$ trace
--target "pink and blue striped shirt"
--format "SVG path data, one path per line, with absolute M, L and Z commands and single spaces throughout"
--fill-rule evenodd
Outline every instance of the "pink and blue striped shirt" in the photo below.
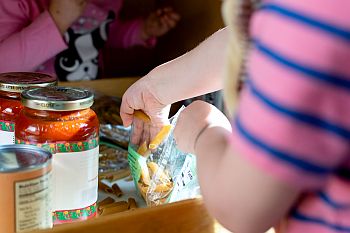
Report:
M 234 145 L 244 157 L 259 168 L 287 183 L 303 189 L 305 193 L 288 218 L 287 233 L 303 233 L 314 232 L 321 233 L 350 232 L 350 1 L 346 0 L 270 0 L 264 2 L 253 17 L 251 27 L 252 44 L 247 66 L 247 82 L 242 91 L 239 110 L 234 122 Z

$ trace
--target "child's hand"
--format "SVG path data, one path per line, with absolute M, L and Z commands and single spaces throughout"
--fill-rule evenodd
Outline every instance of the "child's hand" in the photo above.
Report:
M 120 109 L 120 114 L 123 121 L 124 126 L 128 126 L 134 123 L 134 129 L 132 137 L 131 135 L 131 140 L 133 144 L 139 145 L 146 141 L 151 141 L 149 140 L 155 137 L 155 136 L 164 125 L 169 124 L 168 117 L 170 109 L 170 105 L 166 105 L 161 103 L 157 95 L 153 89 L 154 85 L 150 82 L 148 78 L 144 78 L 139 80 L 135 83 L 124 93 Z M 151 124 L 143 124 L 143 121 L 139 120 L 134 120 L 134 110 L 141 110 L 149 116 L 151 120 Z
M 172 8 L 166 7 L 167 8 L 162 8 L 157 10 L 149 15 L 144 22 L 141 38 L 145 40 L 149 39 L 151 37 L 157 37 L 161 36 L 165 34 L 170 30 L 175 27 L 177 23 L 180 19 L 180 15 L 175 12 Z
M 231 126 L 229 121 L 225 115 L 218 109 L 212 105 L 203 101 L 195 101 L 183 110 L 180 115 L 174 130 L 174 136 L 179 149 L 185 152 L 195 154 L 195 149 L 196 143 L 198 139 L 202 134 L 205 130 L 211 127 L 221 127 L 231 131 Z
M 78 19 L 83 12 L 87 4 L 87 0 L 51 0 L 50 3 L 49 7 L 49 11 L 57 26 L 61 33 L 64 34 L 66 31 L 71 25 L 74 22 Z

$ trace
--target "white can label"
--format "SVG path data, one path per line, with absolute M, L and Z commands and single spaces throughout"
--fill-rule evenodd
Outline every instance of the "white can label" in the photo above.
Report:
M 13 132 L 4 131 L 0 130 L 0 145 L 16 144 L 15 143 L 15 133 Z
M 15 183 L 15 199 L 16 209 L 16 232 L 23 232 L 41 229 L 52 228 L 52 184 L 51 178 L 52 174 L 50 172 L 41 177 L 29 180 L 18 182 Z
M 98 146 L 93 149 L 85 151 L 78 152 L 56 153 L 53 157 L 53 172 L 54 194 L 54 211 L 72 210 L 84 208 L 93 204 L 97 201 L 98 187 L 98 170 L 99 148 Z

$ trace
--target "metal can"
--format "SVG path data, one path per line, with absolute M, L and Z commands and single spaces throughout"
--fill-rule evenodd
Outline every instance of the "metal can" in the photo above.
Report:
M 16 122 L 16 130 L 15 135 L 17 144 L 31 144 L 49 150 L 53 155 L 53 182 L 54 196 L 53 200 L 54 210 L 54 224 L 58 224 L 84 220 L 96 216 L 96 205 L 98 189 L 99 126 L 98 119 L 95 112 L 89 108 L 93 103 L 93 94 L 89 91 L 77 88 L 63 87 L 49 87 L 27 90 L 22 93 L 22 101 L 24 108 L 21 112 Z
M 23 145 L 2 145 L 0 148 L 0 185 L 1 189 L 0 202 L 2 209 L 0 213 L 0 220 L 1 232 L 7 233 L 22 232 L 48 228 L 52 227 L 52 188 L 51 184 L 52 156 L 49 152 L 33 146 Z
M 53 86 L 57 84 L 57 79 L 49 75 L 40 73 L 20 72 L 13 72 L 9 73 L 4 73 L 0 74 L 0 145 L 15 144 L 14 140 L 15 138 L 14 134 L 15 128 L 15 121 L 23 107 L 20 101 L 20 94 L 25 90 L 35 87 L 40 87 Z

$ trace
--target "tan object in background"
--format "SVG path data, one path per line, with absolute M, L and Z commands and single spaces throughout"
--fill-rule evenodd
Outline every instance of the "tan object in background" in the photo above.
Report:
M 106 179 L 112 182 L 116 180 L 122 179 L 127 177 L 130 176 L 130 169 L 128 168 L 124 169 L 122 169 L 117 171 L 102 173 L 99 174 L 99 180 Z
M 128 210 L 129 205 L 128 202 L 122 201 L 121 202 L 117 202 L 107 205 L 102 208 L 101 208 L 99 216 L 103 216 L 117 213 L 122 212 Z
M 98 207 L 99 208 L 103 208 L 103 206 L 116 202 L 115 201 L 113 198 L 109 197 L 108 197 L 106 198 L 101 201 L 97 203 Z
M 114 193 L 117 197 L 121 197 L 123 194 L 123 193 L 119 186 L 118 187 L 118 183 L 117 185 L 116 183 L 112 185 L 113 195 Z
M 134 198 L 128 198 L 128 204 L 129 204 L 128 208 L 129 210 L 133 210 L 137 208 L 137 206 L 136 202 Z
M 117 201 L 119 202 L 115 202 L 101 206 L 100 205 L 100 210 L 107 209 L 118 206 L 127 204 L 127 202 L 125 201 Z
M 98 189 L 104 191 L 104 192 L 112 194 L 113 193 L 113 189 L 107 185 L 100 181 L 98 183 Z

